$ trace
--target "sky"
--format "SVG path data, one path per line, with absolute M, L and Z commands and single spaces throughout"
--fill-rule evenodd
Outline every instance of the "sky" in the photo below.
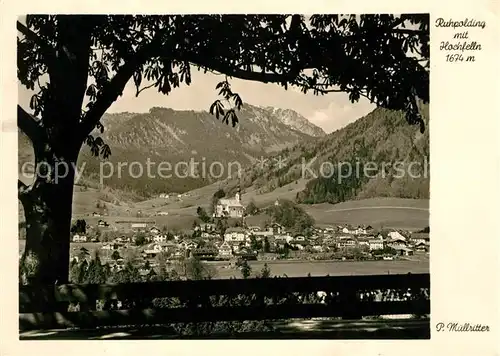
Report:
M 260 106 L 270 106 L 285 109 L 291 109 L 297 112 L 314 124 L 322 128 L 325 132 L 329 133 L 341 128 L 372 111 L 376 107 L 363 97 L 356 103 L 351 103 L 348 99 L 348 95 L 344 93 L 330 93 L 316 97 L 312 92 L 304 94 L 297 89 L 292 88 L 287 90 L 276 84 L 267 84 L 237 79 L 230 79 L 231 89 L 240 95 L 244 103 Z M 142 92 L 138 97 L 134 96 L 136 91 L 132 80 L 129 81 L 122 95 L 108 109 L 107 113 L 128 112 L 148 112 L 151 107 L 166 107 L 178 110 L 207 110 L 217 97 L 216 85 L 224 76 L 198 71 L 192 66 L 192 82 L 190 86 L 183 85 L 175 89 L 167 96 L 157 92 L 156 88 L 151 88 Z M 32 93 L 18 82 L 18 94 L 19 104 L 29 110 L 29 104 Z M 19 17 L 20 22 L 25 23 L 25 17 Z M 144 87 L 150 83 L 143 83 Z
M 233 92 L 240 94 L 243 102 L 258 106 L 272 106 L 277 108 L 290 109 L 294 110 L 328 133 L 339 129 L 372 111 L 376 107 L 363 97 L 358 103 L 351 104 L 346 93 L 332 93 L 316 96 L 312 92 L 304 94 L 297 89 L 286 89 L 276 84 L 267 84 L 237 79 L 229 79 Z M 108 109 L 107 113 L 128 112 L 148 112 L 151 107 L 167 107 L 178 110 L 208 110 L 210 106 L 217 98 L 216 84 L 225 77 L 219 75 L 200 72 L 192 68 L 192 82 L 188 87 L 184 84 L 174 90 L 167 96 L 157 92 L 156 88 L 151 88 L 144 91 L 136 98 L 135 93 L 135 87 L 131 79 L 121 96 Z M 31 93 L 19 84 L 19 102 L 23 107 L 28 108 Z

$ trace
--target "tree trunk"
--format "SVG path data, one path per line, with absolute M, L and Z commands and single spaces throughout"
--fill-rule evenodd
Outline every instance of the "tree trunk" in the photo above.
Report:
M 77 154 L 73 154 L 71 159 L 59 157 L 53 154 L 43 154 L 42 157 L 36 157 L 37 163 L 37 176 L 32 186 L 24 192 L 20 192 L 20 199 L 24 209 L 26 221 L 26 245 L 20 264 L 20 275 L 21 283 L 45 286 L 67 283 L 69 275 L 69 249 L 74 179 L 75 175 L 75 165 Z M 50 177 L 44 179 L 47 169 L 50 173 Z

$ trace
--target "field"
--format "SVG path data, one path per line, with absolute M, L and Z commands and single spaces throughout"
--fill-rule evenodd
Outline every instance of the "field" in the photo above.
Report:
M 208 208 L 212 196 L 220 188 L 228 190 L 227 181 L 219 182 L 191 191 L 179 198 L 173 193 L 170 198 L 156 198 L 143 201 L 133 201 L 129 196 L 107 189 L 101 191 L 92 188 L 84 189 L 80 186 L 74 186 L 73 218 L 84 218 L 93 226 L 100 218 L 91 216 L 92 212 L 97 211 L 96 204 L 97 200 L 105 200 L 109 215 L 104 219 L 111 224 L 121 220 L 129 221 L 146 219 L 155 221 L 156 225 L 161 226 L 165 225 L 170 229 L 181 230 L 190 229 L 196 216 L 196 210 L 198 206 Z M 377 227 L 392 228 L 414 230 L 429 226 L 429 199 L 377 198 L 372 198 L 345 202 L 333 205 L 329 204 L 301 205 L 314 218 L 318 226 L 348 224 L 356 226 L 362 224 Z M 251 187 L 242 194 L 242 204 L 246 206 L 252 199 L 260 208 L 274 203 L 276 199 L 294 199 L 297 192 L 303 190 L 307 181 L 302 179 L 294 183 L 286 185 L 268 193 L 260 194 Z M 249 225 L 257 225 L 268 219 L 266 216 L 247 218 Z M 169 213 L 165 216 L 154 216 L 160 211 Z M 24 220 L 23 212 L 20 205 L 20 221 Z M 137 218 L 138 211 L 142 212 L 143 218 Z
M 429 260 L 413 261 L 355 261 L 351 262 L 333 261 L 270 261 L 266 262 L 262 261 L 250 261 L 249 264 L 252 269 L 252 275 L 260 273 L 265 263 L 267 263 L 272 275 L 281 276 L 285 275 L 289 277 L 305 277 L 309 273 L 313 276 L 318 276 L 363 275 L 390 274 L 423 273 L 429 273 Z M 214 262 L 216 263 L 210 263 L 217 267 L 217 278 L 231 278 L 229 277 L 241 278 L 241 274 L 238 269 L 225 267 L 225 264 Z
M 252 269 L 252 277 L 260 272 L 266 262 L 273 276 L 304 277 L 309 273 L 313 276 L 361 275 L 390 274 L 423 273 L 429 273 L 429 259 L 427 254 L 420 254 L 415 256 L 410 260 L 380 261 L 278 261 L 249 261 L 249 264 Z M 241 278 L 241 274 L 238 269 L 229 267 L 229 262 L 205 262 L 215 268 L 217 272 L 215 279 L 224 279 L 233 277 L 237 278 Z M 92 257 L 97 249 L 103 261 L 109 259 L 112 251 L 99 249 L 102 244 L 94 243 L 71 243 L 71 252 L 72 256 L 77 255 L 81 247 L 85 247 L 89 252 Z M 139 255 L 138 248 L 120 249 L 121 256 L 125 258 Z M 19 252 L 23 252 L 25 241 L 21 240 L 19 244 Z
M 346 224 L 350 224 L 356 226 L 361 224 L 370 225 L 376 228 L 390 228 L 416 230 L 429 226 L 429 200 L 419 199 L 383 198 L 376 198 L 345 202 L 333 205 L 327 204 L 303 205 L 304 209 L 315 219 L 317 225 Z

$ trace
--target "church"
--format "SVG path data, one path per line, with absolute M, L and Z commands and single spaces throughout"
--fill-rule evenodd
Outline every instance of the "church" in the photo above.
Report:
M 239 190 L 233 199 L 227 199 L 223 198 L 219 200 L 216 206 L 215 213 L 215 217 L 224 217 L 239 218 L 243 217 L 244 213 L 244 208 L 241 202 L 241 198 Z

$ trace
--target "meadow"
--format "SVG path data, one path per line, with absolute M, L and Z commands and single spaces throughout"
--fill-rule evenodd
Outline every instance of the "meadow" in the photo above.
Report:
M 311 276 L 318 276 L 365 275 L 395 274 L 418 273 L 429 273 L 429 261 L 425 259 L 420 260 L 368 261 L 265 261 L 250 261 L 249 264 L 252 269 L 252 277 L 260 272 L 266 262 L 271 271 L 271 276 L 306 277 L 309 272 Z M 241 278 L 241 272 L 237 269 L 224 267 L 225 265 L 221 263 L 212 263 L 217 269 L 217 278 L 223 279 L 232 277 Z

